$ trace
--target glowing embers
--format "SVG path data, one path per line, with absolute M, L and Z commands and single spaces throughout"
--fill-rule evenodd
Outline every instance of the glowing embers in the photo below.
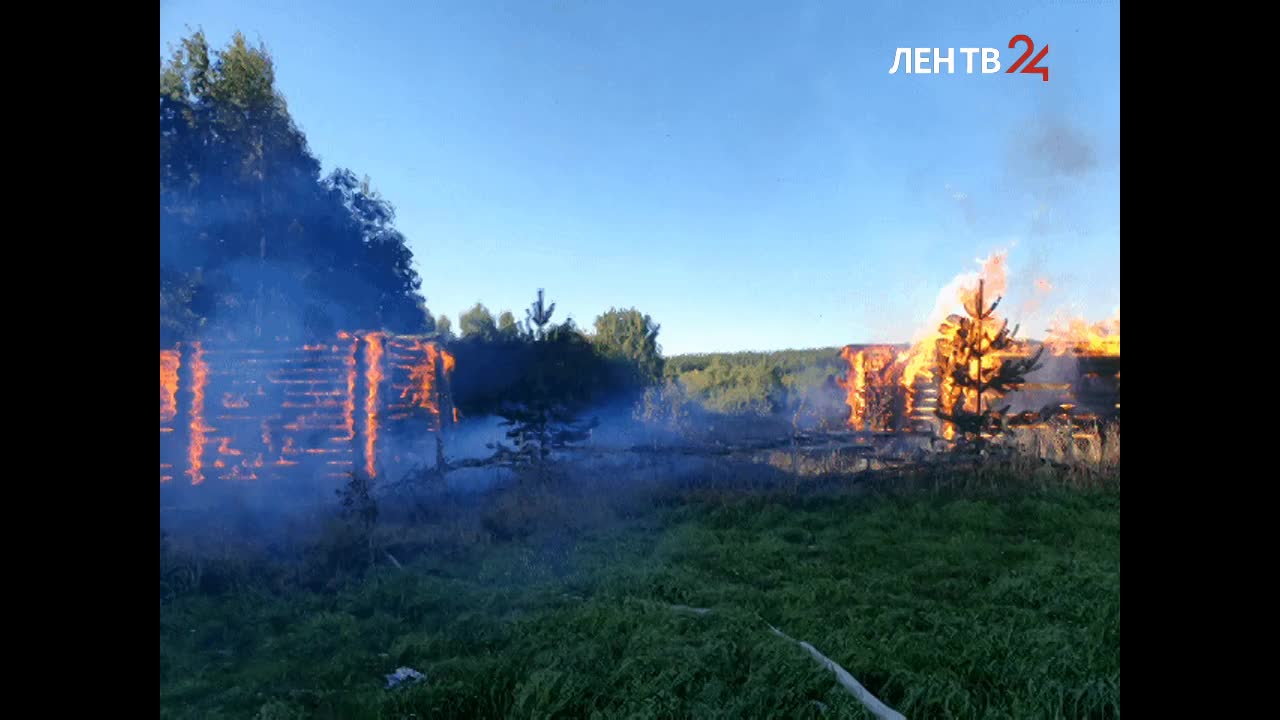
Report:
M 287 459 L 299 455 L 299 451 L 293 437 L 286 437 L 278 458 L 274 463 L 275 466 L 283 467 L 299 465 L 299 461 L 295 459 Z

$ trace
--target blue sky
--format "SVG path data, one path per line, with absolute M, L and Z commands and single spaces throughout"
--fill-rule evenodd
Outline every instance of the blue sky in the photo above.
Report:
M 303 3 L 174 0 L 161 3 L 160 54 L 193 27 L 222 47 L 236 29 L 264 42 L 276 61 L 278 84 L 325 170 L 341 166 L 366 175 L 397 208 L 397 225 L 409 239 L 431 310 L 452 317 L 476 302 L 521 316 L 539 287 L 582 326 L 611 306 L 640 308 L 660 322 L 664 352 L 780 349 L 910 339 L 933 307 L 940 288 L 995 249 L 1009 249 L 1010 285 L 1003 308 L 1034 333 L 1058 310 L 1103 320 L 1119 309 L 1119 4 L 1114 0 L 1015 0 L 1008 2 L 626 2 L 615 0 Z M 957 50 L 957 74 L 888 75 L 897 47 L 996 47 L 1006 67 L 1023 52 L 1006 47 L 1017 33 L 1048 47 L 1049 83 L 1027 74 L 968 75 Z M 1040 277 L 1054 286 L 1037 307 L 1029 303 Z

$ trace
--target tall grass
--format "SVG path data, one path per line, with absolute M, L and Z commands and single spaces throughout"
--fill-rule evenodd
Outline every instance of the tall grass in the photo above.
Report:
M 784 468 L 720 458 L 695 462 L 659 457 L 620 462 L 561 465 L 556 484 L 511 484 L 480 495 L 445 491 L 381 498 L 373 565 L 355 573 L 333 559 L 343 537 L 338 517 L 319 515 L 257 547 L 231 522 L 209 525 L 208 533 L 161 536 L 161 716 L 166 718 L 637 717 L 868 717 L 867 713 L 800 649 L 767 633 L 769 624 L 812 644 L 851 672 L 871 692 L 909 717 L 1004 718 L 1101 718 L 1119 715 L 1119 430 L 1090 435 L 1061 428 L 1034 428 L 1009 435 L 985 457 L 937 455 L 877 471 L 843 465 L 844 455 L 797 477 Z M 405 664 L 426 673 L 426 683 L 394 691 L 383 689 L 383 675 Z M 672 612 L 672 605 L 714 608 L 708 615 Z

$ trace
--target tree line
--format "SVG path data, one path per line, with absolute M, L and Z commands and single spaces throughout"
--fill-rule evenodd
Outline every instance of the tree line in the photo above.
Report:
M 613 403 L 633 403 L 646 388 L 660 381 L 665 368 L 658 339 L 660 327 L 651 317 L 634 308 L 612 308 L 597 317 L 590 330 L 579 327 L 571 318 L 559 323 L 554 322 L 554 302 L 547 303 L 544 291 L 539 290 L 535 300 L 525 312 L 525 321 L 516 322 L 511 311 L 503 312 L 496 321 L 485 305 L 478 303 L 459 318 L 460 335 L 455 336 L 437 331 L 437 336 L 446 343 L 465 372 L 458 372 L 451 382 L 456 404 L 465 411 L 480 414 L 497 413 L 510 404 L 527 404 L 540 397 L 573 410 Z
M 160 330 L 162 343 L 198 337 L 244 338 L 282 336 L 305 338 L 328 336 L 343 328 L 380 328 L 400 332 L 431 332 L 434 328 L 405 237 L 394 226 L 394 208 L 372 188 L 370 181 L 340 167 L 322 178 L 320 164 L 288 112 L 286 100 L 276 87 L 274 65 L 265 48 L 250 46 L 238 32 L 223 50 L 213 50 L 201 31 L 180 42 L 160 69 Z

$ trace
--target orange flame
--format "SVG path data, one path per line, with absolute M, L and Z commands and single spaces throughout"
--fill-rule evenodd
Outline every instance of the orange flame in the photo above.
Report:
M 366 471 L 371 478 L 376 476 L 376 447 L 378 428 L 377 410 L 378 404 L 378 389 L 383 377 L 381 363 L 383 352 L 383 339 L 380 334 L 374 333 L 366 337 L 366 380 L 368 387 L 365 406 L 366 418 Z
M 168 422 L 174 419 L 177 414 L 178 373 L 180 366 L 180 353 L 176 350 L 160 350 L 160 422 Z
M 1049 330 L 1046 344 L 1054 355 L 1073 354 L 1087 356 L 1120 356 L 1120 321 L 1118 316 L 1112 319 L 1099 322 L 1092 325 L 1080 317 L 1058 322 Z
M 851 410 L 847 424 L 855 430 L 892 431 L 892 402 L 897 384 L 897 374 L 901 372 L 901 365 L 897 360 L 893 348 L 888 346 L 874 346 L 859 350 L 847 345 L 840 354 L 849 367 L 846 377 L 837 379 L 837 384 L 846 391 L 846 403 Z
M 218 453 L 221 455 L 238 456 L 242 454 L 241 451 L 231 448 L 230 445 L 232 438 L 230 437 L 223 437 L 220 442 Z
M 984 299 L 988 304 L 1003 293 L 1007 287 L 1006 252 L 997 252 L 980 261 L 981 272 L 963 274 L 953 279 L 940 293 L 933 311 L 912 348 L 899 356 L 899 361 L 905 363 L 901 383 L 908 391 L 912 389 L 917 379 L 932 380 L 932 368 L 934 367 L 938 342 L 949 338 L 956 328 L 949 326 L 946 320 L 956 310 L 970 306 L 975 302 L 980 279 L 984 286 Z
M 938 338 L 934 337 L 919 343 L 910 350 L 899 355 L 899 361 L 905 363 L 900 382 L 906 393 L 906 412 L 909 416 L 916 408 L 916 384 L 917 380 L 929 381 L 933 379 L 932 369 L 936 355 L 936 345 Z
M 199 342 L 193 342 L 192 346 L 194 351 L 191 360 L 193 378 L 192 383 L 193 400 L 190 410 L 190 435 L 189 458 L 190 469 L 186 472 L 192 479 L 192 485 L 199 485 L 204 481 L 203 468 L 203 455 L 205 443 L 205 433 L 211 430 L 205 423 L 203 418 L 205 394 L 209 370 L 208 366 L 204 359 L 204 350 Z
M 416 365 L 409 367 L 410 383 L 401 394 L 402 399 L 408 398 L 411 404 L 425 409 L 438 419 L 439 411 L 437 402 L 436 383 L 437 365 L 440 354 L 435 345 L 415 340 L 410 349 L 423 352 L 424 359 Z
M 294 444 L 294 439 L 286 435 L 284 445 L 281 451 L 281 457 L 276 461 L 275 465 L 280 466 L 289 466 L 298 465 L 297 461 L 286 460 L 284 455 L 295 455 L 299 453 Z
M 350 346 L 350 351 L 345 358 L 344 362 L 347 368 L 346 379 L 346 394 L 343 402 L 344 416 L 344 424 L 347 431 L 347 440 L 355 439 L 355 394 L 357 375 L 356 360 L 357 342 L 353 339 Z M 347 333 L 339 333 L 339 337 L 351 338 Z
M 857 430 L 861 430 L 865 419 L 866 401 L 865 394 L 866 386 L 865 355 L 864 351 L 856 351 L 850 346 L 845 346 L 841 352 L 841 357 L 848 363 L 849 373 L 843 378 L 837 378 L 836 383 L 846 391 L 846 403 L 850 409 L 850 413 L 848 421 L 849 426 Z

